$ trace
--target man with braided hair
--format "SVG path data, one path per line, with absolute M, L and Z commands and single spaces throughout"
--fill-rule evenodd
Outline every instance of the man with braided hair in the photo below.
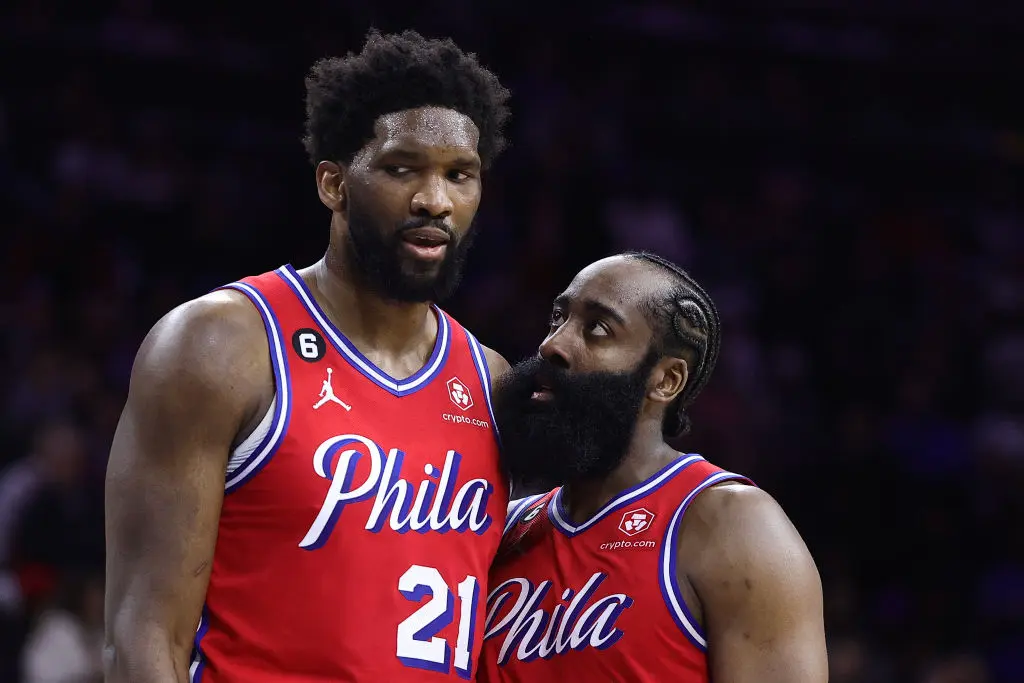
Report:
M 827 673 L 820 579 L 807 547 L 778 504 L 746 478 L 718 468 L 698 455 L 677 453 L 664 439 L 689 431 L 688 409 L 712 375 L 720 346 L 720 320 L 710 296 L 681 268 L 650 253 L 628 252 L 588 265 L 554 301 L 549 330 L 536 355 L 520 363 L 497 384 L 494 413 L 501 433 L 503 461 L 513 480 L 533 487 L 562 486 L 510 502 L 501 550 L 491 570 L 480 679 L 489 683 L 563 683 L 567 681 L 628 681 L 695 683 L 824 683 Z

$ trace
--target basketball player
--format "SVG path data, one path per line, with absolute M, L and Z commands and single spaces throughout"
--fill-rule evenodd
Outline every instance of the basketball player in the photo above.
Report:
M 138 352 L 127 402 L 113 443 L 107 476 L 107 683 L 274 683 L 322 681 L 429 681 L 472 679 L 477 666 L 488 568 L 495 555 L 508 502 L 490 412 L 490 379 L 509 366 L 435 305 L 454 291 L 472 235 L 471 226 L 481 198 L 481 172 L 503 149 L 508 93 L 493 75 L 449 41 L 427 40 L 412 32 L 386 36 L 373 32 L 360 53 L 319 61 L 307 79 L 307 149 L 313 162 L 319 199 L 331 212 L 329 245 L 323 260 L 299 271 L 289 266 L 235 283 L 176 308 L 154 326 Z
M 535 357 L 518 364 L 495 392 L 495 409 L 508 469 L 518 482 L 564 482 L 565 486 L 511 503 L 502 547 L 491 573 L 480 680 L 489 682 L 636 681 L 690 683 L 823 683 L 827 677 L 820 580 L 804 543 L 776 502 L 744 477 L 720 469 L 699 456 L 677 453 L 664 439 L 688 430 L 687 410 L 709 379 L 719 350 L 719 319 L 711 299 L 682 269 L 652 254 L 629 253 L 599 261 L 583 270 L 555 301 L 548 334 Z

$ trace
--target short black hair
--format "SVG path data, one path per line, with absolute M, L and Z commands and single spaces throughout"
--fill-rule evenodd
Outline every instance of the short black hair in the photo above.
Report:
M 648 262 L 672 274 L 672 285 L 654 295 L 642 306 L 655 332 L 654 348 L 663 355 L 676 355 L 687 359 L 689 366 L 689 378 L 682 392 L 667 409 L 662 429 L 664 436 L 671 438 L 689 433 L 692 421 L 686 411 L 708 382 L 717 362 L 720 348 L 721 324 L 716 306 L 704 289 L 681 267 L 658 255 L 642 251 L 627 251 L 623 256 Z
M 322 160 L 350 163 L 355 154 L 373 138 L 375 121 L 382 115 L 427 106 L 437 106 L 455 110 L 469 117 L 479 129 L 478 152 L 486 169 L 507 145 L 503 131 L 510 114 L 507 104 L 510 94 L 493 73 L 481 65 L 473 53 L 465 53 L 450 39 L 428 39 L 411 30 L 385 35 L 372 28 L 360 53 L 320 59 L 312 67 L 306 81 L 306 115 L 304 145 L 314 166 Z

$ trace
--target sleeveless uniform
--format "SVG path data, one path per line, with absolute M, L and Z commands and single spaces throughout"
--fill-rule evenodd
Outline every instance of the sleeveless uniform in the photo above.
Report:
M 489 577 L 491 583 L 479 682 L 565 683 L 569 681 L 607 681 L 705 683 L 708 679 L 705 636 L 684 603 L 675 579 L 678 529 L 689 503 L 705 488 L 729 480 L 751 481 L 716 467 L 695 454 L 680 457 L 647 480 L 621 493 L 590 519 L 575 526 L 561 506 L 561 489 L 518 501 L 509 514 L 501 550 Z
M 431 681 L 473 679 L 481 644 L 487 572 L 498 547 L 508 501 L 508 487 L 500 473 L 487 366 L 481 345 L 462 327 L 437 307 L 438 333 L 433 354 L 421 370 L 405 380 L 392 379 L 367 359 L 331 324 L 292 266 L 225 286 L 245 294 L 262 315 L 269 341 L 276 391 L 273 406 L 253 435 L 235 449 L 229 463 L 211 577 L 195 640 L 190 683 L 298 683 L 332 681 Z

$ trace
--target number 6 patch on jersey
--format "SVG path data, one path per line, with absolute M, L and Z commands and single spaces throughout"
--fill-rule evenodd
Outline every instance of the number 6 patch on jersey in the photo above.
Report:
M 319 332 L 311 328 L 304 328 L 296 330 L 292 337 L 292 346 L 297 355 L 302 359 L 311 363 L 319 361 L 325 356 L 327 348 L 326 342 Z

